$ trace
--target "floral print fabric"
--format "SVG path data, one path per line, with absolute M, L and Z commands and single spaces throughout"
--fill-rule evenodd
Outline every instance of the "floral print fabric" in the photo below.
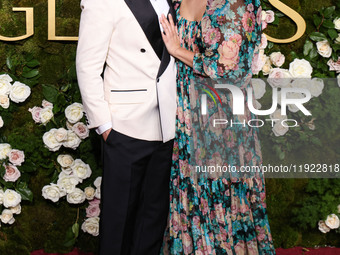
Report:
M 174 1 L 177 17 L 177 24 L 182 47 L 195 52 L 193 69 L 177 60 L 177 105 L 176 132 L 171 173 L 170 192 L 170 210 L 168 226 L 165 233 L 161 254 L 193 254 L 197 255 L 210 254 L 249 254 L 275 254 L 266 209 L 265 180 L 261 174 L 248 178 L 234 180 L 230 178 L 220 177 L 205 178 L 192 175 L 192 162 L 198 153 L 192 153 L 192 136 L 195 132 L 196 127 L 192 124 L 192 115 L 197 107 L 197 102 L 191 102 L 192 85 L 190 80 L 195 76 L 206 76 L 215 80 L 226 79 L 232 79 L 246 95 L 246 90 L 250 85 L 252 59 L 255 51 L 260 42 L 261 35 L 260 2 L 256 0 L 208 0 L 205 12 L 201 21 L 189 21 L 179 15 L 180 1 Z M 222 134 L 224 140 L 217 142 L 221 137 L 207 131 L 206 135 L 210 141 L 216 142 L 216 152 L 227 153 L 228 163 L 238 166 L 245 165 L 259 165 L 263 162 L 258 137 L 258 129 L 249 127 L 245 128 L 239 126 L 226 128 Z M 232 119 L 230 97 L 227 93 L 221 97 L 228 108 L 224 114 Z M 237 117 L 237 120 L 254 118 L 252 113 L 246 111 L 244 115 Z

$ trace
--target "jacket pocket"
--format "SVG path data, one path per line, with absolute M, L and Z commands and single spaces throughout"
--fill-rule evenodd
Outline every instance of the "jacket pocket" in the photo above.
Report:
M 129 89 L 111 90 L 110 93 L 110 103 L 113 104 L 136 104 L 146 102 L 148 93 L 147 89 L 141 88 L 143 89 Z

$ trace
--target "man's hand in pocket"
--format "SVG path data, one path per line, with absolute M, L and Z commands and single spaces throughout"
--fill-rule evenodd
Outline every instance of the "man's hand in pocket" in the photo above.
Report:
M 102 136 L 103 138 L 106 143 L 106 141 L 108 136 L 112 130 L 112 128 L 111 128 L 107 130 L 102 134 Z

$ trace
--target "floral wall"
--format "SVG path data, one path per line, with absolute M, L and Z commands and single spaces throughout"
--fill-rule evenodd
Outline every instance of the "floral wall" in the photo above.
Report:
M 0 238 L 0 254 L 28 254 L 32 251 L 43 248 L 47 252 L 67 252 L 78 246 L 85 251 L 96 251 L 98 244 L 98 205 L 100 201 L 101 141 L 93 131 L 89 132 L 85 126 L 74 66 L 76 42 L 52 41 L 47 40 L 48 22 L 47 1 L 35 0 L 0 0 L 0 36 L 17 36 L 25 33 L 25 21 L 23 13 L 12 13 L 11 7 L 34 7 L 34 36 L 21 41 L 9 42 L 0 41 L 0 63 L 1 67 L 0 86 L 0 187 L 1 215 Z M 268 213 L 275 247 L 340 245 L 337 231 L 332 221 L 337 219 L 331 214 L 338 214 L 340 179 L 303 178 L 277 179 L 268 179 L 266 181 Z M 258 65 L 254 68 L 255 78 L 297 77 L 299 67 L 312 78 L 337 78 L 339 70 L 339 22 L 334 22 L 340 15 L 340 2 L 335 0 L 316 1 L 304 0 L 281 0 L 302 15 L 308 25 L 305 35 L 297 41 L 287 44 L 274 44 L 263 39 Z M 286 114 L 292 118 L 298 119 L 301 125 L 298 129 L 279 129 L 268 126 L 260 129 L 264 164 L 279 165 L 313 163 L 338 164 L 340 160 L 340 131 L 340 89 L 337 83 L 323 84 L 314 79 L 316 90 L 307 108 L 313 112 L 313 117 L 305 117 L 292 109 Z M 77 36 L 80 11 L 78 0 L 56 0 L 56 35 Z M 295 34 L 295 24 L 267 1 L 263 0 L 265 32 L 275 38 L 286 38 Z M 279 87 L 283 84 L 272 84 L 264 86 L 261 82 L 254 82 L 256 98 L 265 110 L 271 102 L 271 86 Z M 66 177 L 71 171 L 76 178 Z

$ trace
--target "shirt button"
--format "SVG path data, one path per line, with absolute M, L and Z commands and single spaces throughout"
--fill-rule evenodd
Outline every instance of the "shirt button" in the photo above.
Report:
M 139 50 L 143 53 L 144 53 L 147 51 L 143 48 Z

